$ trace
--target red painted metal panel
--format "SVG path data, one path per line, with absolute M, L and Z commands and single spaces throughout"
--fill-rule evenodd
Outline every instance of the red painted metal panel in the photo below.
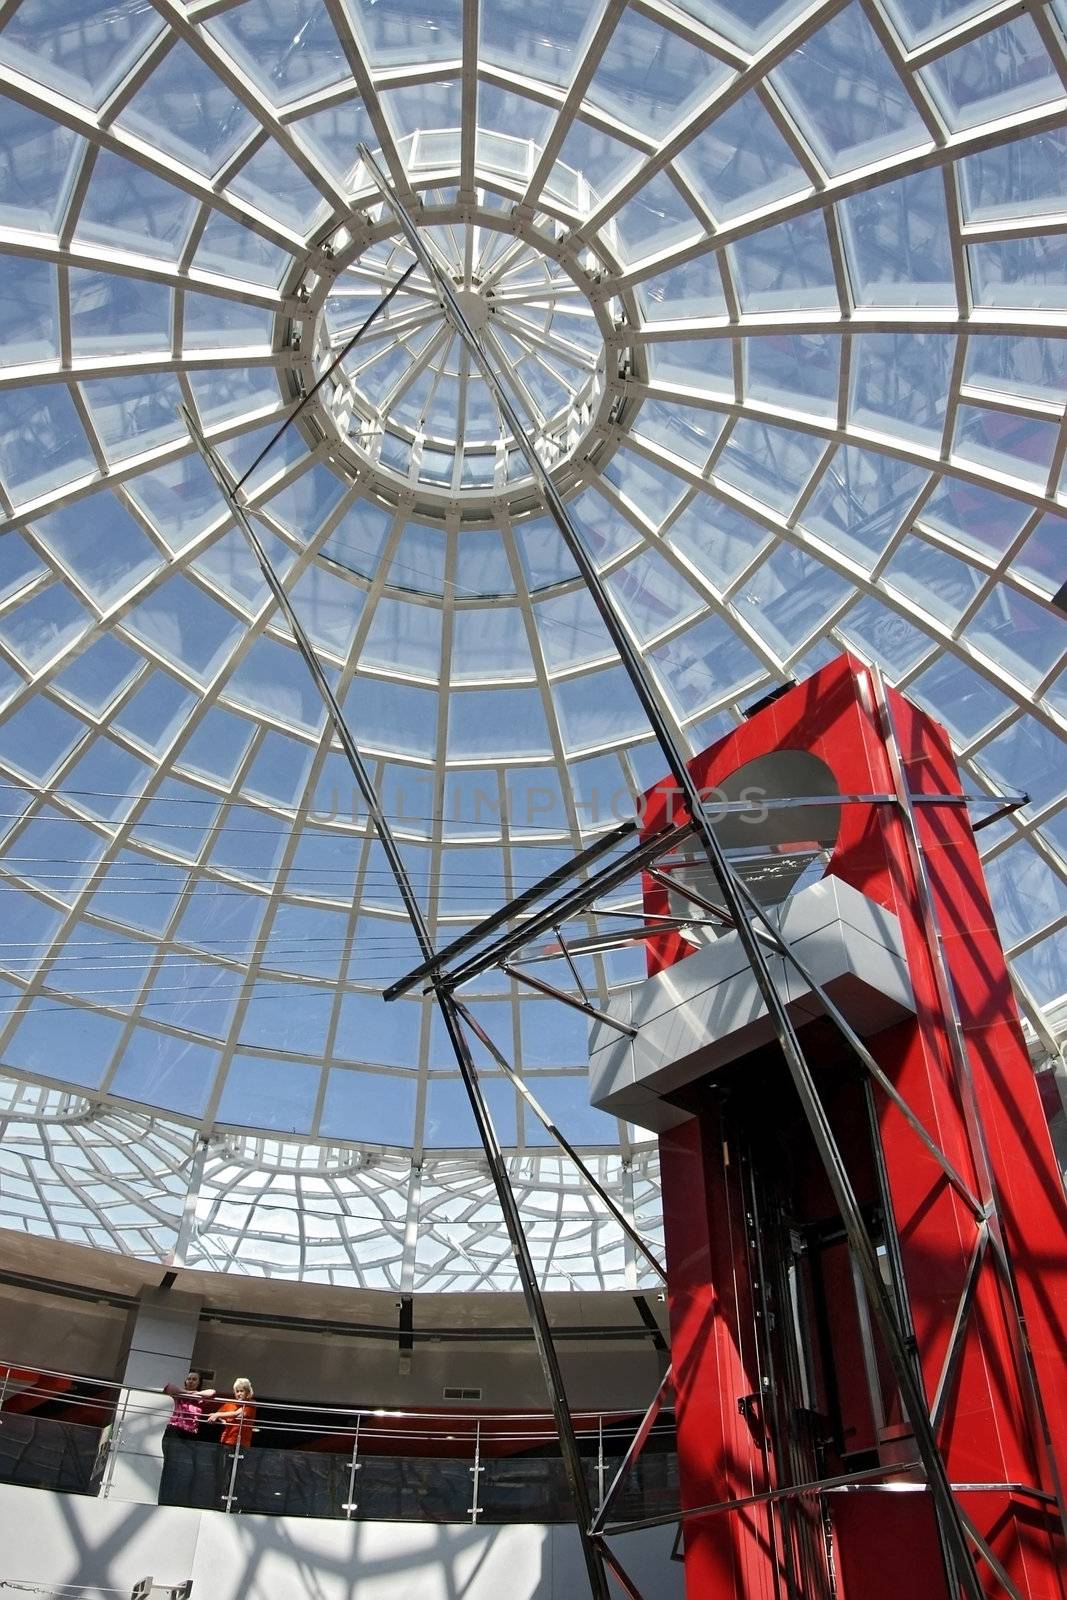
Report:
M 869 1043 L 893 1082 L 976 1193 L 995 1190 L 1054 1449 L 1067 1447 L 1067 1259 L 1063 1193 L 965 806 L 917 806 L 916 825 L 960 1020 L 965 1061 L 956 1058 L 934 968 L 936 953 L 900 808 L 894 802 L 844 805 L 829 870 L 895 913 L 901 924 L 917 1012 Z M 661 1140 L 683 1491 L 686 1505 L 713 1502 L 775 1477 L 752 1438 L 739 1430 L 735 1399 L 754 1378 L 746 1328 L 747 1251 L 736 1223 L 736 1183 L 722 1163 L 723 1137 L 716 1110 L 709 1108 Z M 952 1480 L 969 1483 L 1025 1483 L 1050 1493 L 1056 1486 L 1021 1369 L 1010 1297 L 992 1249 L 984 1257 L 945 1410 L 941 1444 Z M 897 1110 L 879 1094 L 879 1122 L 908 1294 L 928 1397 L 937 1388 L 977 1236 L 975 1219 Z M 702 787 L 712 791 L 741 767 L 773 751 L 807 751 L 828 764 L 841 793 L 891 793 L 894 779 L 869 673 L 861 663 L 844 655 L 695 759 L 691 768 Z M 848 1501 L 835 1532 L 843 1594 L 859 1595 L 856 1573 L 895 1588 L 905 1578 L 914 1593 L 918 1552 L 930 1549 L 924 1496 L 872 1494 Z M 1047 1504 L 1003 1490 L 970 1496 L 966 1509 L 1026 1600 L 1065 1600 L 1067 1563 L 1056 1519 Z M 690 1531 L 686 1552 L 689 1600 L 758 1600 L 777 1592 L 774 1544 L 749 1513 L 730 1513 Z M 960 795 L 959 777 L 945 731 L 900 695 L 889 695 L 909 788 L 913 794 Z M 679 809 L 669 779 L 648 795 L 644 822 L 649 831 Z M 676 933 L 648 942 L 651 972 L 685 958 L 690 948 Z M 667 892 L 647 878 L 646 910 L 666 912 Z M 923 1595 L 943 1594 L 944 1581 L 935 1565 L 922 1576 Z M 988 1567 L 981 1567 L 991 1597 L 1002 1591 Z M 903 1540 L 909 1515 L 925 1521 Z M 976 1114 L 968 1117 L 969 1076 Z M 908 1453 L 898 1442 L 884 1457 Z

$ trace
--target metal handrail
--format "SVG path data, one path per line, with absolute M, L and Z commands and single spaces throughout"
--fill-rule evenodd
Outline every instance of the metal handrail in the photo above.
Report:
M 559 1438 L 551 1411 L 499 1411 L 490 1407 L 475 1411 L 434 1410 L 255 1400 L 256 1428 L 269 1425 L 272 1431 L 297 1436 L 349 1438 L 357 1425 L 362 1439 L 410 1439 L 413 1443 L 473 1441 L 479 1429 L 489 1425 L 491 1431 L 482 1436 L 493 1444 L 546 1442 Z M 109 1379 L 44 1367 L 39 1364 L 0 1360 L 0 1414 L 7 1396 L 20 1395 L 57 1405 L 122 1409 L 124 1414 L 151 1413 L 157 1409 L 138 1398 L 152 1392 Z M 633 1430 L 631 1420 L 638 1407 L 584 1410 L 572 1412 L 572 1420 L 609 1440 L 617 1437 L 628 1440 Z M 37 1385 L 37 1379 L 57 1378 L 105 1392 L 72 1394 Z M 12 1386 L 11 1374 L 21 1371 L 34 1374 L 32 1381 Z M 388 1424 L 421 1423 L 419 1428 L 400 1430 Z M 220 1401 L 227 1398 L 226 1390 L 218 1392 Z

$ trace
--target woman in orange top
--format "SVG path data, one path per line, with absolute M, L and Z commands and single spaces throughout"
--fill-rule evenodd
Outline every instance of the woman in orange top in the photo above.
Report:
M 240 1446 L 245 1449 L 251 1442 L 256 1411 L 251 1382 L 246 1378 L 237 1378 L 233 1385 L 234 1400 L 228 1400 L 205 1420 L 222 1426 L 220 1441 L 223 1446 Z

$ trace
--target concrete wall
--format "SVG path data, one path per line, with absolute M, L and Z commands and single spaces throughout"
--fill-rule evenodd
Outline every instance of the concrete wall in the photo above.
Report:
M 52 1370 L 108 1379 L 116 1377 L 127 1336 L 129 1313 L 122 1307 L 0 1284 L 0 1360 L 17 1365 L 39 1365 Z
M 589 1593 L 576 1534 L 571 1528 L 530 1526 L 478 1527 L 264 1518 L 125 1504 L 0 1485 L 0 1581 L 79 1587 L 80 1600 L 121 1600 L 139 1579 L 152 1575 L 159 1584 L 193 1580 L 192 1600 L 431 1600 L 579 1600 Z M 673 1528 L 630 1534 L 613 1545 L 647 1600 L 683 1600 L 682 1567 L 669 1559 Z
M 442 1389 L 447 1385 L 480 1387 L 485 1407 L 547 1409 L 544 1377 L 533 1343 L 415 1342 L 408 1373 L 400 1372 L 396 1335 L 380 1341 L 323 1331 L 314 1333 L 212 1323 L 209 1317 L 199 1327 L 192 1360 L 198 1369 L 213 1371 L 218 1385 L 229 1385 L 235 1376 L 249 1376 L 258 1394 L 265 1399 L 331 1404 L 369 1404 L 400 1408 L 443 1405 Z M 557 1347 L 572 1409 L 644 1409 L 660 1382 L 665 1361 L 648 1343 L 561 1342 Z

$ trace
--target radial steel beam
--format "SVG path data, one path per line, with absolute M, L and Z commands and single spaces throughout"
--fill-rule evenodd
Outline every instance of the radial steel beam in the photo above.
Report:
M 413 261 L 377 304 L 308 391 L 303 396 L 293 411 L 283 422 L 260 451 L 233 488 L 235 496 L 285 432 L 292 424 L 389 304 L 416 268 L 417 262 Z
M 524 1081 L 513 1069 L 488 1033 L 481 1026 L 463 1003 L 457 1000 L 456 1006 L 462 1020 L 480 1041 L 551 1136 L 572 1162 L 661 1280 L 666 1281 L 665 1269 L 645 1239 L 630 1221 L 623 1210 L 596 1177 L 532 1093 Z
M 973 1600 L 985 1600 L 962 1520 L 938 1447 L 922 1392 L 854 1190 L 794 1026 L 776 986 L 765 950 L 746 918 L 730 864 L 706 811 L 703 796 L 691 773 L 681 739 L 664 716 L 641 653 L 629 635 L 547 469 L 542 462 L 496 370 L 488 360 L 452 288 L 368 149 L 360 144 L 360 154 L 404 236 L 429 276 L 447 317 L 471 353 L 544 496 L 545 503 L 587 587 L 644 710 L 695 830 L 716 874 L 780 1046 L 839 1211 L 894 1372 L 928 1480 L 951 1565 L 950 1578 Z
M 560 1366 L 546 1310 L 507 1169 L 450 989 L 435 981 L 434 990 L 458 1068 L 467 1093 L 513 1251 L 557 1429 L 593 1600 L 611 1600 L 600 1544 L 589 1533 L 592 1508 Z M 237 501 L 224 468 L 186 410 L 185 418 L 190 434 L 250 544 L 268 586 L 288 624 L 318 690 L 376 830 L 424 961 L 433 961 L 436 954 L 424 913 L 412 886 L 394 836 L 357 745 L 312 644 L 248 514 Z
M 668 829 L 628 852 L 624 857 L 604 868 L 592 878 L 576 886 L 532 915 L 524 925 L 507 933 L 494 945 L 478 953 L 458 968 L 447 972 L 448 983 L 454 988 L 470 981 L 484 971 L 501 963 L 536 937 L 577 913 L 587 910 L 595 899 L 610 892 L 630 879 L 650 861 L 691 833 L 687 823 L 675 829 Z M 451 946 L 439 954 L 439 971 L 448 960 Z M 407 986 L 407 978 L 400 982 Z
M 897 1463 L 885 1463 L 870 1469 L 776 1488 L 709 1504 L 606 1525 L 603 1532 L 612 1536 L 675 1523 L 702 1519 L 762 1504 L 769 1504 L 838 1489 L 849 1489 L 894 1474 L 900 1474 L 917 1469 L 922 1463 L 916 1460 Z M 922 1490 L 923 1485 L 913 1485 L 917 1489 Z
M 673 1367 L 668 1367 L 634 1434 L 621 1462 L 596 1511 L 591 1526 L 591 1532 L 602 1533 L 608 1514 L 626 1474 L 639 1456 L 656 1423 L 667 1394 L 673 1383 Z
M 635 818 L 625 822 L 547 875 L 448 945 L 431 960 L 422 963 L 383 991 L 383 998 L 388 1001 L 400 996 L 424 978 L 438 972 L 442 966 L 482 941 L 553 890 L 637 831 L 637 822 Z
M 584 1001 L 580 1000 L 554 985 L 532 974 L 526 973 L 505 959 L 501 964 L 502 971 L 509 977 L 533 989 L 543 995 L 568 1006 L 630 1038 L 636 1037 L 637 1030 Z

